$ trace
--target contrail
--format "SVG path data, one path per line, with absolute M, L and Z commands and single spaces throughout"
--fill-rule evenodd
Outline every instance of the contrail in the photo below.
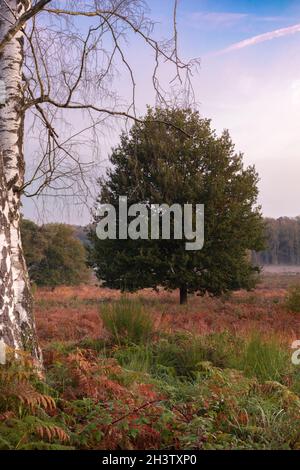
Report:
M 208 55 L 220 55 L 228 53 L 233 51 L 242 49 L 251 46 L 255 45 L 262 42 L 268 41 L 285 36 L 294 34 L 300 32 L 300 24 L 296 24 L 296 25 L 285 28 L 283 28 L 262 34 L 253 37 L 233 44 L 224 49 Z

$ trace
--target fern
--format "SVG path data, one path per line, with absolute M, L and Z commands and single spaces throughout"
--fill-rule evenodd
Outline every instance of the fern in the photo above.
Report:
M 6 365 L 1 367 L 0 372 L 0 410 L 8 411 L 6 408 L 8 404 L 14 409 L 9 411 L 11 411 L 17 410 L 20 404 L 29 408 L 31 412 L 38 408 L 42 408 L 46 410 L 53 411 L 56 407 L 55 401 L 51 396 L 41 393 L 38 389 L 39 379 L 37 376 L 37 371 L 30 356 L 26 355 L 26 353 L 18 353 L 18 360 L 15 360 L 15 355 L 10 349 L 7 356 L 8 358 Z
M 52 443 L 57 445 L 69 443 L 70 439 L 69 435 L 63 427 L 57 423 L 50 417 L 56 414 L 56 404 L 54 398 L 48 394 L 40 392 L 48 388 L 41 381 L 37 374 L 37 370 L 34 365 L 31 358 L 24 353 L 14 353 L 8 350 L 8 360 L 6 364 L 0 368 L 0 449 L 17 449 L 24 448 L 34 442 L 39 442 L 38 448 L 43 448 L 44 444 Z
M 48 424 L 48 425 L 43 422 L 41 422 L 35 429 L 36 433 L 43 439 L 46 438 L 50 441 L 58 440 L 58 441 L 62 442 L 66 442 L 70 441 L 70 436 L 60 427 L 52 424 Z
M 75 450 L 75 448 L 71 446 L 69 446 L 58 444 L 52 444 L 41 441 L 34 441 L 23 445 L 19 447 L 19 450 Z

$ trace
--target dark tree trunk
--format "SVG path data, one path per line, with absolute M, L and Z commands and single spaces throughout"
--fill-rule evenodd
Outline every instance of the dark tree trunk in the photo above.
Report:
M 180 304 L 183 305 L 181 304 L 186 304 L 187 302 L 187 289 L 184 285 L 184 287 L 180 287 Z

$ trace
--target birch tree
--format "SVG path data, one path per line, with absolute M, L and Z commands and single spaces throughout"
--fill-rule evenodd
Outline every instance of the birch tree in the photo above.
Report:
M 92 165 L 82 157 L 88 145 L 92 145 L 94 152 L 101 143 L 100 126 L 109 119 L 138 120 L 135 101 L 136 91 L 136 72 L 127 55 L 127 44 L 134 38 L 147 46 L 153 65 L 151 78 L 157 101 L 166 107 L 168 98 L 160 83 L 160 70 L 166 63 L 174 69 L 170 87 L 185 90 L 184 99 L 188 99 L 191 88 L 191 71 L 197 61 L 183 62 L 179 57 L 176 18 L 177 4 L 175 0 L 171 22 L 173 30 L 172 37 L 164 41 L 157 41 L 154 36 L 154 23 L 147 16 L 147 6 L 143 0 L 113 0 L 63 1 L 0 0 L 0 126 L 0 341 L 17 350 L 28 350 L 37 361 L 42 361 L 36 334 L 29 280 L 23 254 L 20 233 L 20 216 L 21 200 L 23 196 L 34 197 L 49 192 L 53 195 L 83 199 L 91 188 L 88 179 Z M 24 139 L 27 135 L 26 121 L 39 143 L 38 159 L 32 162 L 30 152 L 24 153 Z M 123 80 L 126 73 L 129 78 L 131 86 L 131 98 L 123 97 L 118 92 L 120 83 L 116 79 Z M 73 119 L 77 121 L 76 130 L 71 124 Z M 25 172 L 25 163 L 32 169 Z M 83 123 L 79 129 L 77 123 Z

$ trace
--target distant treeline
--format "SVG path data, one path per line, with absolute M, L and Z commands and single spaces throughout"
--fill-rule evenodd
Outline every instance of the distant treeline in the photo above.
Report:
M 260 265 L 271 265 L 269 264 L 278 265 L 280 264 L 285 265 L 300 265 L 300 217 L 292 218 L 282 217 L 278 219 L 265 218 L 266 226 L 266 250 L 258 253 L 254 252 L 252 255 L 254 263 Z

